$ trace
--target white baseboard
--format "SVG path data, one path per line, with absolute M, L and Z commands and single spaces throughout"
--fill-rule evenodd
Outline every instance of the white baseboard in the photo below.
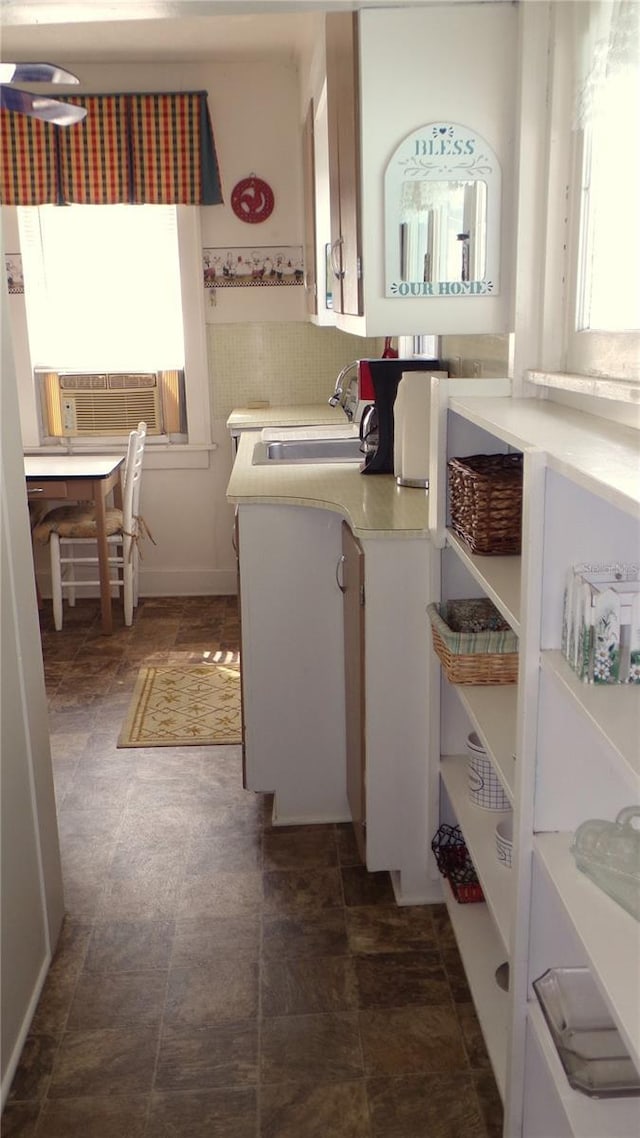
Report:
M 3 1110 L 20 1060 L 21 1055 L 48 973 L 52 957 L 48 954 L 43 962 L 35 983 L 33 991 L 25 1012 L 22 1023 L 3 1076 L 0 1088 L 0 1112 Z
M 237 591 L 237 577 L 235 571 L 179 570 L 141 570 L 139 580 L 139 594 L 142 599 L 146 597 L 217 596 L 235 595 Z M 51 599 L 50 578 L 45 574 L 39 574 L 41 594 L 44 598 Z M 97 586 L 79 589 L 78 597 L 99 597 Z M 114 597 L 118 595 L 114 589 Z
M 271 822 L 274 828 L 283 826 L 302 825 L 319 825 L 349 823 L 352 821 L 351 815 L 347 814 L 340 816 L 337 814 L 326 815 L 316 814 L 284 814 L 278 813 L 278 808 L 277 793 L 275 794 L 272 810 Z
M 398 906 L 410 906 L 442 903 L 444 898 L 440 881 L 430 881 L 426 874 L 423 886 L 414 886 L 408 890 L 402 888 L 402 876 L 400 871 L 392 870 L 390 875 L 396 902 Z
M 234 570 L 146 570 L 141 565 L 139 576 L 139 593 L 140 597 L 187 596 L 212 596 L 233 595 L 237 594 L 237 576 Z

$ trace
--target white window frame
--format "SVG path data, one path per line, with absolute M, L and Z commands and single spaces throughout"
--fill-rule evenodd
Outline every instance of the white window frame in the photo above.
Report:
M 626 382 L 640 381 L 640 330 L 604 331 L 592 328 L 578 328 L 578 315 L 582 306 L 581 301 L 586 286 L 584 258 L 587 235 L 583 228 L 587 223 L 585 204 L 585 161 L 590 161 L 588 138 L 584 130 L 576 128 L 573 134 L 571 177 L 568 205 L 567 277 L 568 285 L 564 350 L 567 373 L 589 373 L 604 377 L 610 376 Z M 580 6 L 568 5 L 567 15 L 579 24 L 585 12 Z M 572 23 L 574 44 L 578 38 L 574 23 Z M 570 106 L 569 112 L 575 114 L 574 106 Z
M 582 130 L 574 128 L 568 153 L 569 162 L 566 210 L 566 253 L 563 274 L 566 282 L 564 311 L 565 319 L 563 333 L 562 362 L 572 390 L 577 391 L 576 376 L 594 377 L 585 380 L 584 392 L 610 399 L 615 389 L 624 399 L 624 383 L 636 388 L 640 383 L 640 331 L 606 331 L 576 328 L 581 293 L 584 287 L 582 262 L 585 236 L 581 230 L 585 220 L 583 215 L 585 136 Z M 579 5 L 560 5 L 556 14 L 562 22 L 561 27 L 570 44 L 577 43 L 576 21 L 584 14 Z M 567 124 L 573 124 L 575 88 L 574 82 L 569 88 L 553 94 L 563 99 Z M 549 204 L 551 212 L 564 207 L 563 195 L 554 195 L 550 184 Z M 609 378 L 618 381 L 613 388 L 608 382 Z
M 204 294 L 202 275 L 202 243 L 199 207 L 179 205 L 177 209 L 177 225 L 181 282 L 185 356 L 185 394 L 188 435 L 188 443 L 173 443 L 165 437 L 148 437 L 148 445 L 176 449 L 211 449 L 211 420 Z M 24 296 L 10 296 L 11 329 L 16 367 L 24 448 L 30 450 L 43 449 L 39 402 L 30 353 Z M 80 450 L 89 448 L 95 452 L 121 447 L 121 440 L 66 440 L 57 444 L 54 449 Z M 3 207 L 2 214 L 6 248 L 19 249 L 17 210 L 12 207 Z
M 548 396 L 573 403 L 595 413 L 637 426 L 640 400 L 640 334 L 633 332 L 573 332 L 582 172 L 581 167 L 581 136 L 573 130 L 575 87 L 575 8 L 574 4 L 530 3 L 521 6 L 521 135 L 520 139 L 515 314 L 514 382 L 516 393 L 526 391 L 525 381 L 548 390 Z
M 200 208 L 192 206 L 177 206 L 177 218 L 182 295 L 185 352 L 185 394 L 187 410 L 188 442 L 190 446 L 209 446 L 212 442 L 205 304 L 202 265 L 202 242 L 200 216 Z

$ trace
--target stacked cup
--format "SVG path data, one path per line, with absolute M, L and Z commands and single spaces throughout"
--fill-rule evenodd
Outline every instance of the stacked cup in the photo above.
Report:
M 495 772 L 492 764 L 483 747 L 477 734 L 473 732 L 467 737 L 468 767 L 468 789 L 469 797 L 473 803 L 485 810 L 498 811 L 506 811 L 510 809 L 510 803 Z

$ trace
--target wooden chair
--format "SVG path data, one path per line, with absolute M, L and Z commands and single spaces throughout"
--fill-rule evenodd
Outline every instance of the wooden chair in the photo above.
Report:
M 54 622 L 56 630 L 61 631 L 63 623 L 63 593 L 67 593 L 70 606 L 75 606 L 76 588 L 99 585 L 99 578 L 77 578 L 75 568 L 98 567 L 97 551 L 86 555 L 87 550 L 96 543 L 96 522 L 92 505 L 60 506 L 50 511 L 34 531 L 34 539 L 43 543 L 49 541 Z M 110 507 L 106 512 L 107 538 L 110 550 L 109 564 L 116 572 L 111 578 L 111 586 L 123 591 L 124 617 L 125 625 L 132 626 L 133 612 L 138 602 L 139 542 L 143 536 L 151 536 L 139 514 L 139 503 L 143 456 L 147 432 L 146 423 L 140 422 L 136 431 L 131 432 L 125 461 L 122 510 Z

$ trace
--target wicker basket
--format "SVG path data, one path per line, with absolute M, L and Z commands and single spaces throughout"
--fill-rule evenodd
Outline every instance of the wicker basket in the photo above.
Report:
M 518 639 L 492 603 L 485 598 L 444 602 L 440 604 L 430 604 L 427 609 L 431 624 L 433 645 L 450 682 L 456 684 L 501 684 L 518 682 Z
M 484 902 L 484 895 L 459 827 L 443 824 L 439 828 L 432 841 L 431 846 L 439 871 L 448 881 L 455 898 L 459 903 Z
M 474 455 L 463 458 L 453 458 L 448 461 L 451 527 L 457 535 L 463 539 L 473 553 L 488 555 L 519 554 L 521 549 L 521 532 L 523 455 L 513 454 Z

